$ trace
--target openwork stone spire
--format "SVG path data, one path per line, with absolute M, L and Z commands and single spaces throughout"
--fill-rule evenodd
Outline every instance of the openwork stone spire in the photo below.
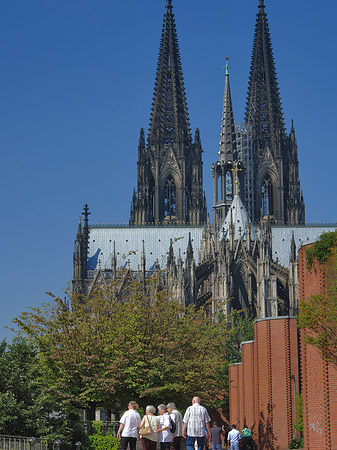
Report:
M 194 142 L 192 141 L 177 36 L 175 21 L 173 16 L 171 0 L 167 0 L 162 30 L 152 109 L 149 133 L 146 147 L 143 132 L 141 132 L 138 150 L 138 187 L 133 196 L 131 210 L 130 223 L 139 225 L 148 224 L 204 224 L 207 219 L 206 202 L 203 190 L 202 157 L 202 149 L 199 130 L 196 130 Z
M 255 29 L 253 48 L 253 52 L 251 64 L 246 111 L 245 122 L 250 124 L 253 129 L 253 136 L 259 149 L 261 155 L 266 145 L 277 151 L 278 144 L 280 139 L 284 139 L 285 131 L 283 117 L 276 72 L 267 17 L 264 2 L 260 0 Z
M 253 149 L 251 168 L 252 172 L 253 204 L 247 206 L 250 211 L 255 222 L 259 222 L 262 217 L 269 216 L 273 222 L 281 224 L 295 224 L 304 222 L 304 203 L 301 197 L 298 169 L 297 146 L 290 136 L 286 135 L 275 67 L 267 16 L 265 10 L 264 0 L 259 0 L 255 30 L 246 109 L 245 121 L 252 131 Z
M 177 143 L 182 139 L 185 145 L 190 145 L 192 142 L 183 77 L 175 22 L 170 0 L 168 0 L 163 23 L 156 78 L 148 142 L 149 146 L 154 145 L 158 139 L 164 144 Z

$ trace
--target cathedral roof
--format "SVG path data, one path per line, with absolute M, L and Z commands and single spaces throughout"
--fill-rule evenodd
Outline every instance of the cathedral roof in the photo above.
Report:
M 153 270 L 158 262 L 161 268 L 165 268 L 170 247 L 171 239 L 175 258 L 177 258 L 180 250 L 183 262 L 186 258 L 189 241 L 189 234 L 191 234 L 191 243 L 196 264 L 198 264 L 203 231 L 203 226 L 184 226 L 180 227 L 170 226 L 128 226 L 90 225 L 88 243 L 88 261 L 87 265 L 89 276 L 93 276 L 99 267 L 103 270 L 112 268 L 112 260 L 115 246 L 116 267 L 128 267 L 132 270 L 137 270 L 141 267 L 142 249 L 145 254 L 147 271 Z M 285 267 L 289 266 L 292 236 L 294 236 L 297 251 L 302 245 L 315 242 L 323 232 L 327 232 L 336 230 L 336 225 L 309 225 L 303 226 L 298 225 L 294 226 L 272 226 L 272 259 Z M 229 225 L 233 223 L 235 238 L 245 238 L 248 215 L 238 194 L 234 199 L 232 206 L 232 222 L 230 212 L 224 221 L 225 238 L 229 240 Z
M 180 250 L 183 262 L 187 255 L 187 250 L 189 242 L 189 234 L 191 234 L 191 242 L 196 263 L 198 263 L 203 230 L 203 226 L 139 226 L 141 227 L 126 226 L 90 225 L 89 230 L 88 253 L 88 261 L 87 265 L 88 271 L 95 271 L 99 266 L 103 269 L 111 269 L 115 242 L 116 267 L 130 267 L 131 270 L 138 270 L 141 264 L 141 260 L 142 248 L 144 250 L 146 261 L 146 270 L 154 270 L 157 263 L 163 268 L 166 266 L 167 257 L 169 252 L 171 239 L 173 248 L 174 256 L 177 258 Z
M 234 231 L 234 239 L 237 240 L 240 238 L 245 239 L 247 224 L 251 227 L 251 232 L 252 238 L 254 235 L 254 231 L 252 226 L 249 222 L 248 214 L 246 209 L 241 199 L 239 194 L 237 193 L 234 197 L 233 201 L 228 211 L 225 219 L 221 227 L 222 235 L 225 239 L 229 239 L 231 227 Z

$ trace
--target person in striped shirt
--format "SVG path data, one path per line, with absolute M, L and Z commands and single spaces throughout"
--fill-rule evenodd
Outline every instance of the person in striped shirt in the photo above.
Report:
M 198 450 L 203 450 L 205 442 L 206 428 L 208 432 L 208 436 L 210 436 L 210 422 L 211 420 L 206 408 L 200 405 L 200 398 L 196 396 L 192 398 L 192 405 L 188 407 L 185 413 L 183 420 L 183 437 L 186 438 L 186 450 L 193 450 L 195 442 L 197 440 Z

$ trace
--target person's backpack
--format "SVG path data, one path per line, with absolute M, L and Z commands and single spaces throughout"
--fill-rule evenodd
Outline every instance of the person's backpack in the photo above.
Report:
M 170 419 L 171 425 L 170 427 L 171 433 L 175 433 L 176 429 L 176 425 L 175 421 L 171 415 L 170 414 Z

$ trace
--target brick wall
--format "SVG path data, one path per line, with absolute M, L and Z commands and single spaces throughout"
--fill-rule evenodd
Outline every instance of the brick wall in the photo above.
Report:
M 251 428 L 254 438 L 257 442 L 260 450 L 287 450 L 290 441 L 293 437 L 294 402 L 293 395 L 293 382 L 290 378 L 290 374 L 295 376 L 296 390 L 298 390 L 298 341 L 297 322 L 295 318 L 285 317 L 278 317 L 269 319 L 257 320 L 254 326 L 255 341 L 247 342 L 242 344 L 242 363 L 230 367 L 230 422 L 235 423 L 241 431 L 245 422 Z
M 337 371 L 334 366 L 325 362 L 322 358 L 320 352 L 312 346 L 304 344 L 301 338 L 302 378 L 303 408 L 304 434 L 304 448 L 307 450 L 328 450 L 337 449 Z M 318 294 L 324 292 L 324 277 L 317 263 L 315 269 L 309 272 L 306 268 L 305 251 L 306 246 L 300 248 L 299 257 L 300 298 L 304 300 L 312 295 Z

